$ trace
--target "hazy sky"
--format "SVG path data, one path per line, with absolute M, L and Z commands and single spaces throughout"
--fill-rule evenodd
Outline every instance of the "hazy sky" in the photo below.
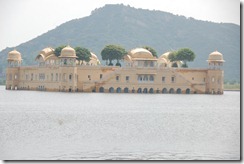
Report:
M 234 23 L 240 25 L 240 0 L 87 0 L 89 1 L 81 0 L 0 0 L 0 50 L 9 47 L 17 46 L 22 43 L 32 39 L 50 30 L 67 21 L 77 18 L 81 18 L 90 15 L 91 11 L 95 9 L 103 6 L 106 4 L 122 4 L 129 5 L 133 7 L 153 10 L 154 9 L 169 12 L 174 14 L 183 15 L 187 17 L 192 17 L 196 19 L 205 20 L 216 22 L 223 22 Z

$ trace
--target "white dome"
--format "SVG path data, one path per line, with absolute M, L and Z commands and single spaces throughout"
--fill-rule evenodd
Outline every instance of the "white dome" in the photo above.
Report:
M 10 51 L 8 54 L 8 56 L 7 60 L 17 61 L 21 61 L 22 60 L 21 55 L 21 53 L 16 50 L 12 50 L 14 51 Z
M 94 53 L 90 52 L 91 56 L 91 58 L 98 59 L 96 55 Z
M 62 49 L 60 57 L 77 58 L 75 50 L 71 47 L 70 46 L 66 46 L 66 47 Z
M 160 64 L 163 63 L 167 64 L 168 63 L 167 59 L 166 59 L 162 57 L 163 58 L 159 58 L 157 62 Z
M 132 61 L 131 56 L 129 55 L 125 55 L 124 58 L 125 61 L 130 62 Z
M 42 51 L 41 50 L 39 54 L 42 54 L 46 56 L 50 54 L 54 53 L 54 49 L 50 47 L 46 47 L 48 48 L 44 48 Z
M 153 56 L 150 51 L 147 50 L 143 48 L 138 48 L 131 50 L 129 53 L 129 55 L 133 58 L 153 58 Z
M 41 57 L 45 62 L 48 58 L 52 57 L 56 57 L 54 53 L 55 50 L 53 49 L 54 48 L 48 47 L 46 48 L 45 48 L 41 51 L 40 51 L 38 55 L 37 55 L 35 60 L 39 60 Z
M 223 57 L 223 56 L 220 52 L 216 51 L 212 52 L 210 55 L 209 53 L 208 61 L 210 62 L 212 61 L 215 62 L 213 61 L 218 62 L 224 62 Z
M 171 52 L 167 52 L 163 54 L 159 57 L 159 59 L 162 58 L 168 59 L 168 57 L 170 53 Z

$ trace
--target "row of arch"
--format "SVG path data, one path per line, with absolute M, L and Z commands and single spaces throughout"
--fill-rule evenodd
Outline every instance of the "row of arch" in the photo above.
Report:
M 153 88 L 138 88 L 137 90 L 133 89 L 130 92 L 129 88 L 125 87 L 123 90 L 123 93 L 151 93 L 171 93 L 171 94 L 175 93 L 180 94 L 182 93 L 182 89 L 179 88 L 175 90 L 174 88 L 170 88 L 169 90 L 166 88 L 161 89 L 163 90 L 156 89 L 158 90 L 154 90 Z M 112 87 L 111 86 L 108 90 L 109 93 L 122 93 L 122 89 L 119 87 L 115 89 Z M 102 92 L 106 92 L 105 91 L 104 87 L 100 87 L 99 90 L 99 92 L 104 93 Z M 185 91 L 186 94 L 190 94 L 191 92 L 189 88 L 188 87 Z

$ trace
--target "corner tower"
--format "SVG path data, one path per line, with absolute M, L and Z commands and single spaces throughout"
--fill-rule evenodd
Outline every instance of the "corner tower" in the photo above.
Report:
M 59 86 L 59 90 L 62 91 L 69 92 L 73 92 L 77 91 L 77 75 L 76 58 L 77 58 L 76 53 L 74 49 L 68 45 L 64 48 L 62 49 L 61 54 L 59 57 L 60 59 L 60 70 L 61 80 Z
M 210 53 L 207 61 L 209 65 L 209 67 L 207 75 L 207 81 L 208 79 L 206 86 L 207 84 L 206 90 L 207 88 L 206 92 L 210 94 L 223 94 L 224 87 L 223 86 L 224 72 L 222 69 L 223 63 L 225 62 L 223 58 L 223 56 L 220 52 L 216 51 L 215 51 L 211 53 Z
M 7 63 L 8 61 L 8 66 L 6 70 L 6 89 L 10 90 L 14 90 L 18 89 L 19 77 L 19 72 L 22 60 L 21 53 L 14 49 L 14 50 L 9 52 L 8 54 Z

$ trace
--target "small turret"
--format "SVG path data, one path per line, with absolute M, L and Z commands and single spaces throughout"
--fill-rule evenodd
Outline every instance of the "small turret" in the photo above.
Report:
M 15 48 L 14 50 L 9 52 L 8 55 L 7 62 L 8 60 L 8 67 L 18 67 L 20 66 L 22 61 L 21 54 L 22 53 L 18 52 Z
M 207 61 L 209 63 L 209 67 L 213 69 L 220 69 L 223 64 L 225 61 L 223 60 L 223 56 L 220 52 L 216 51 L 212 52 L 210 55 L 209 53 L 209 57 Z
M 66 47 L 62 49 L 61 54 L 59 57 L 61 61 L 60 64 L 61 62 L 61 66 L 75 66 L 76 64 L 76 57 L 77 59 L 76 53 L 74 49 L 68 45 L 67 47 L 66 45 Z

